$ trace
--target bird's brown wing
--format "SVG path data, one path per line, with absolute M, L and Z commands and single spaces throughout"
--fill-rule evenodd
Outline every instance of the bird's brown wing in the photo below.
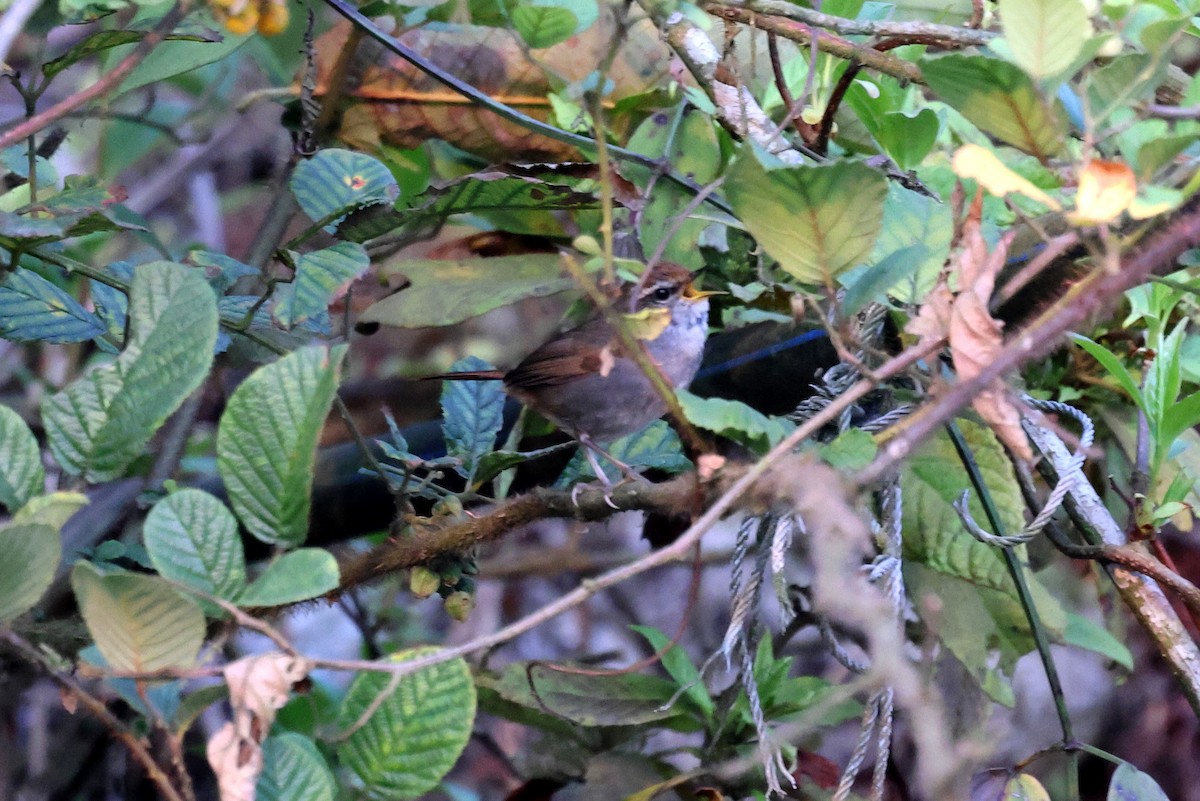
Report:
M 593 319 L 549 341 L 530 354 L 518 365 L 506 374 L 505 382 L 508 387 L 517 390 L 560 385 L 576 379 L 583 375 L 606 372 L 605 366 L 619 355 L 616 338 L 610 325 L 602 317 Z

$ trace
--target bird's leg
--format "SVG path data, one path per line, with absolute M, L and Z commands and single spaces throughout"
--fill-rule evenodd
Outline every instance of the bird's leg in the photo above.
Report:
M 576 437 L 583 447 L 585 456 L 598 480 L 605 487 L 604 499 L 607 505 L 614 509 L 618 509 L 611 496 L 611 492 L 615 487 L 628 482 L 645 479 L 630 466 L 622 462 L 595 444 L 591 438 L 584 434 Z M 623 475 L 622 480 L 614 484 L 608 477 L 596 457 L 601 456 L 619 469 Z M 572 500 L 577 505 L 577 493 L 579 489 L 579 484 L 572 491 Z

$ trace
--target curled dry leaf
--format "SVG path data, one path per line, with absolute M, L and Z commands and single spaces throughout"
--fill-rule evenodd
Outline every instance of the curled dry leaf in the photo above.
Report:
M 715 476 L 717 472 L 725 466 L 727 460 L 719 454 L 706 453 L 699 456 L 697 462 L 698 473 L 701 481 L 709 481 Z
M 229 690 L 230 704 L 233 710 L 233 720 L 226 723 L 209 739 L 206 750 L 209 763 L 217 777 L 221 801 L 254 801 L 257 781 L 263 767 L 261 744 L 269 731 L 277 711 L 287 702 L 292 686 L 307 676 L 311 665 L 303 658 L 280 653 L 271 653 L 239 659 L 227 665 L 223 671 Z
M 955 370 L 961 380 L 968 380 L 979 374 L 985 366 L 996 358 L 1003 346 L 1002 323 L 993 318 L 988 309 L 996 278 L 1005 262 L 1013 233 L 1006 234 L 990 253 L 981 231 L 982 194 L 976 195 L 964 224 L 960 247 L 953 258 L 951 270 L 958 275 L 959 293 L 952 294 L 944 281 L 937 286 L 907 328 L 909 332 L 920 336 L 923 341 L 948 337 Z M 1020 414 L 1009 398 L 1007 389 L 1000 381 L 974 398 L 972 406 L 1015 455 L 1026 460 L 1033 460 L 1033 455 L 1020 423 Z
M 1137 183 L 1135 174 L 1129 166 L 1123 163 L 1111 161 L 1094 160 L 1084 164 L 1080 171 L 1075 210 L 1068 217 L 1073 224 L 1081 226 L 1095 225 L 1113 222 L 1131 206 L 1137 194 Z
M 416 147 L 433 137 L 492 161 L 572 161 L 581 158 L 575 147 L 534 133 L 481 108 L 373 42 L 362 41 L 355 61 L 358 75 L 352 78 L 351 104 L 344 114 L 339 137 L 353 147 L 370 151 L 381 141 L 402 148 Z M 468 25 L 405 31 L 398 39 L 425 58 L 498 101 L 542 121 L 550 120 L 552 110 L 547 96 L 553 89 L 548 72 L 569 83 L 581 80 L 603 65 L 619 32 L 606 2 L 595 25 L 561 43 L 531 54 L 512 30 Z M 613 83 L 607 104 L 666 84 L 671 59 L 651 20 L 643 18 L 622 31 L 624 38 L 604 76 Z M 318 41 L 318 95 L 326 94 L 331 71 L 346 43 L 350 27 L 347 23 L 336 26 Z M 619 135 L 622 120 L 609 120 L 609 127 Z

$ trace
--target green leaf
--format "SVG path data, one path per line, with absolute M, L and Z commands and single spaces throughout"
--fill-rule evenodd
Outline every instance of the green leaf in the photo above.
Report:
M 118 93 L 123 94 L 148 85 L 190 72 L 198 68 L 224 59 L 244 44 L 251 36 L 236 36 L 226 32 L 219 35 L 223 38 L 216 41 L 202 40 L 197 37 L 163 42 L 155 47 L 141 63 L 136 66 L 121 84 Z M 110 68 L 128 55 L 136 45 L 130 44 L 113 48 L 108 51 L 107 64 Z
M 33 217 L 0 210 L 0 246 L 10 251 L 30 248 L 37 245 L 59 240 L 66 237 L 66 228 L 75 218 L 57 218 Z
M 882 148 L 896 163 L 901 170 L 909 170 L 918 166 L 934 147 L 940 127 L 940 121 L 936 112 L 928 107 L 914 113 L 896 111 L 880 115 L 874 127 L 868 124 L 867 128 Z
M 861 429 L 851 428 L 841 434 L 831 442 L 821 448 L 821 457 L 832 466 L 843 471 L 861 470 L 872 462 L 878 450 L 877 443 L 872 435 Z
M 336 392 L 340 365 L 347 350 L 342 344 L 331 349 L 318 346 L 305 347 L 255 371 L 234 392 L 221 419 L 217 440 L 218 470 L 228 490 L 231 504 L 248 531 L 263 542 L 299 545 L 307 535 L 311 496 L 311 486 L 317 439 Z
M 312 740 L 294 732 L 286 732 L 268 738 L 262 743 L 263 757 L 263 770 L 259 777 L 256 790 L 256 801 L 335 801 L 337 790 L 335 779 L 325 760 Z
M 362 244 L 343 242 L 325 249 L 300 255 L 294 254 L 296 272 L 292 283 L 279 286 L 276 292 L 276 302 L 272 313 L 275 320 L 285 328 L 289 328 L 327 310 L 329 305 L 344 295 L 352 282 L 365 273 L 370 266 L 370 260 Z
M 442 428 L 448 455 L 460 459 L 463 464 L 455 469 L 470 481 L 482 456 L 494 449 L 497 436 L 503 424 L 504 395 L 502 382 L 498 380 L 443 381 L 441 400 L 443 419 Z M 460 372 L 492 369 L 490 365 L 476 357 L 466 357 L 452 365 L 450 372 Z
M 1073 612 L 1068 612 L 1066 628 L 1064 632 L 1064 643 L 1095 652 L 1106 657 L 1129 671 L 1134 671 L 1133 658 L 1129 648 L 1103 626 L 1084 616 Z
M 481 486 L 506 470 L 537 458 L 557 452 L 569 447 L 574 447 L 574 443 L 564 443 L 562 444 L 525 452 L 499 451 L 493 451 L 485 454 L 479 459 L 473 482 L 476 487 Z
M 906 574 L 915 599 L 926 593 L 937 596 L 941 608 L 956 610 L 939 618 L 934 632 L 980 683 L 985 692 L 1002 703 L 1012 704 L 1012 692 L 1006 681 L 1018 658 L 1033 649 L 1034 643 L 1015 586 L 999 550 L 976 540 L 965 530 L 952 504 L 969 489 L 971 514 L 981 526 L 988 527 L 987 517 L 948 436 L 941 432 L 916 451 L 902 471 L 904 550 Z M 1016 533 L 1024 526 L 1023 499 L 1009 460 L 990 428 L 961 419 L 959 426 L 996 505 L 1006 534 Z M 1060 603 L 1029 573 L 1025 576 L 1043 625 L 1060 642 L 1068 621 Z
M 384 164 L 367 155 L 343 149 L 327 148 L 297 165 L 290 182 L 290 187 L 303 211 L 313 220 L 334 223 L 337 217 L 362 206 L 393 202 L 398 192 L 398 186 L 393 176 Z M 332 230 L 336 225 L 329 225 L 326 230 Z
M 711 717 L 715 710 L 715 704 L 703 680 L 701 673 L 681 646 L 674 644 L 661 657 L 662 666 L 681 688 L 687 687 L 684 693 L 707 717 Z M 656 653 L 662 651 L 670 641 L 666 635 L 657 629 L 649 626 L 636 625 L 629 627 L 644 637 Z
M 657 159 L 667 159 L 678 173 L 687 175 L 701 185 L 716 179 L 721 166 L 721 150 L 712 118 L 708 115 L 696 112 L 685 114 L 681 111 L 670 115 L 661 113 L 650 115 L 636 130 L 626 147 Z M 643 248 L 652 253 L 666 236 L 672 237 L 663 251 L 663 258 L 696 270 L 704 266 L 704 258 L 696 244 L 710 222 L 704 219 L 694 218 L 680 222 L 679 215 L 693 197 L 688 191 L 670 182 L 658 180 L 643 169 L 633 168 L 626 171 L 649 196 L 638 218 L 638 230 Z
M 22 268 L 18 268 L 5 276 L 0 286 L 0 337 L 19 342 L 40 341 L 54 343 L 71 343 L 88 341 L 106 332 L 105 326 L 97 316 L 87 310 L 70 295 L 33 271 Z
M 1017 64 L 1033 79 L 1039 81 L 1059 75 L 1069 68 L 1081 52 L 1093 31 L 1083 0 L 997 0 L 1004 33 Z
M 410 328 L 439 327 L 453 324 L 525 298 L 548 296 L 576 288 L 576 282 L 563 271 L 562 257 L 557 254 L 523 254 L 525 255 L 461 260 L 402 260 L 390 262 L 384 270 L 385 276 L 400 275 L 408 282 L 403 289 L 369 307 L 359 318 L 360 323 L 373 323 Z
M 1122 762 L 1113 774 L 1107 794 L 1107 801 L 1169 801 L 1168 797 L 1154 779 L 1127 762 Z
M 130 334 L 124 350 L 117 361 L 86 374 L 44 403 L 42 413 L 50 448 L 65 470 L 74 475 L 82 473 L 92 483 L 114 479 L 139 455 L 155 431 L 207 377 L 212 361 L 217 332 L 216 297 L 198 272 L 170 262 L 151 262 L 135 269 L 130 301 Z
M 530 212 L 594 208 L 599 205 L 592 187 L 592 179 L 569 181 L 569 177 L 550 172 L 553 181 L 533 176 L 516 176 L 495 172 L 486 172 L 463 177 L 440 189 L 433 189 L 419 196 L 424 202 L 418 206 L 405 206 L 403 198 L 397 209 L 370 207 L 354 214 L 339 227 L 338 234 L 341 239 L 362 242 L 386 234 L 414 239 L 434 233 L 450 215 L 472 213 L 491 218 L 503 213 L 516 224 L 505 228 L 519 233 L 525 232 L 519 224 L 521 220 L 542 219 Z
M 41 453 L 36 439 L 20 415 L 8 407 L 0 405 L 0 503 L 14 513 L 42 490 L 44 482 L 44 471 L 41 461 Z
M 351 769 L 363 783 L 370 798 L 385 800 L 414 798 L 433 789 L 454 765 L 469 739 L 475 715 L 476 695 L 470 672 L 464 660 L 456 658 L 403 677 L 361 727 L 353 731 L 338 747 L 339 761 Z M 344 730 L 350 729 L 387 689 L 391 678 L 388 674 L 363 672 L 355 678 L 345 696 L 339 715 L 339 725 Z M 393 654 L 392 661 L 403 662 L 436 653 L 438 648 L 422 647 Z
M 44 495 L 40 495 L 31 499 L 14 514 L 11 523 L 35 523 L 47 525 L 59 531 L 73 515 L 90 502 L 82 493 L 61 491 Z
M 157 577 L 123 572 L 104 575 L 87 562 L 79 561 L 71 573 L 71 584 L 87 627 L 108 665 L 119 671 L 150 671 L 173 667 L 188 667 L 194 663 L 205 636 L 204 617 L 198 605 Z
M 954 54 L 921 60 L 921 68 L 929 85 L 939 97 L 984 131 L 1018 148 L 1041 158 L 1053 157 L 1062 149 L 1066 131 L 1065 116 L 1060 102 L 1056 100 L 1049 104 L 1044 101 L 1031 81 L 1018 67 L 994 58 Z
M 692 464 L 683 453 L 679 437 L 666 421 L 658 419 L 642 430 L 626 436 L 612 443 L 606 450 L 616 459 L 636 469 L 653 469 L 671 473 L 679 473 L 691 468 Z M 594 472 L 581 448 L 566 467 L 556 483 L 557 487 L 567 487 L 579 481 L 594 478 Z M 619 469 L 600 456 L 599 461 L 610 479 L 616 480 L 620 477 Z
M 244 607 L 268 607 L 288 604 L 321 596 L 337 588 L 339 580 L 339 572 L 336 560 L 327 550 L 316 548 L 301 548 L 280 556 L 270 563 L 260 576 L 244 590 L 237 600 L 238 605 Z
M 761 454 L 790 434 L 794 427 L 791 422 L 779 417 L 768 417 L 742 402 L 718 398 L 701 398 L 686 390 L 677 390 L 677 395 L 684 412 L 690 422 L 697 427 L 705 429 L 744 445 Z
M 223 503 L 208 493 L 195 489 L 183 489 L 168 496 L 154 505 L 143 526 L 143 539 L 152 564 L 161 575 L 211 595 L 232 601 L 246 585 L 246 569 L 242 545 L 233 515 Z
M 107 30 L 97 32 L 75 44 L 64 54 L 42 65 L 42 73 L 48 80 L 53 78 L 71 66 L 86 58 L 108 49 L 141 41 L 146 35 L 147 31 L 125 30 Z M 212 42 L 217 40 L 194 35 L 171 34 L 166 37 L 166 41 Z
M 744 150 L 732 170 L 726 186 L 727 195 L 738 216 L 771 257 L 777 260 L 785 271 L 804 283 L 826 285 L 840 273 L 866 260 L 880 231 L 887 184 L 882 174 L 859 162 L 841 162 L 811 167 L 767 167 L 761 163 L 757 151 Z
M 681 715 L 678 709 L 663 709 L 663 705 L 672 698 L 677 689 L 675 683 L 657 676 L 638 674 L 592 675 L 566 673 L 524 663 L 515 663 L 507 666 L 499 677 L 482 675 L 477 677 L 477 683 L 499 694 L 501 698 L 524 707 L 550 713 L 582 726 L 631 726 L 666 720 Z M 535 686 L 530 687 L 530 675 Z
M 1006 801 L 1051 801 L 1050 796 L 1037 778 L 1029 774 L 1021 773 L 1011 777 L 1005 785 L 1002 798 Z
M 42 523 L 11 523 L 0 529 L 0 553 L 4 553 L 4 559 L 0 561 L 0 625 L 6 624 L 34 606 L 52 582 L 61 556 L 61 543 L 58 529 Z
M 566 40 L 575 33 L 578 23 L 574 14 L 566 8 L 541 2 L 523 2 L 516 5 L 510 13 L 514 29 L 524 42 L 532 49 L 545 48 Z
M 221 253 L 202 250 L 193 250 L 188 253 L 186 261 L 191 264 L 204 268 L 206 277 L 210 285 L 219 296 L 230 290 L 240 278 L 260 275 L 259 270 Z
M 1086 337 L 1076 334 L 1070 334 L 1070 338 L 1099 362 L 1129 396 L 1146 414 L 1148 418 L 1154 417 L 1153 413 L 1147 408 L 1146 401 L 1138 385 L 1124 365 L 1118 358 L 1102 345 Z

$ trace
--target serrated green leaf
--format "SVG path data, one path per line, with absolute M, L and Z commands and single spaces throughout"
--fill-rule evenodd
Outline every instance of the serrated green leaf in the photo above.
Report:
M 203 642 L 205 632 L 204 617 L 198 605 L 157 577 L 126 572 L 103 574 L 87 562 L 79 561 L 71 573 L 71 583 L 84 620 L 99 650 L 110 667 L 120 671 L 151 671 L 172 667 L 187 667 L 193 664 Z
M 1113 774 L 1107 794 L 1107 801 L 1169 801 L 1168 797 L 1153 778 L 1127 762 L 1122 762 Z
M 515 663 L 506 666 L 501 676 L 477 676 L 477 682 L 498 694 L 507 701 L 529 708 L 548 712 L 582 726 L 635 726 L 681 716 L 678 709 L 662 708 L 678 690 L 675 683 L 657 676 L 638 674 L 588 675 L 567 673 L 532 667 L 534 687 L 530 687 L 529 663 Z
M 256 789 L 256 801 L 333 801 L 337 794 L 336 781 L 325 760 L 312 740 L 294 732 L 286 732 L 268 738 L 262 743 L 263 757 L 263 770 L 259 777 Z
M 888 284 L 886 294 L 904 303 L 920 303 L 933 287 L 949 253 L 954 227 L 951 213 L 947 205 L 898 186 L 890 186 L 885 202 L 882 228 L 870 257 L 870 263 L 878 265 L 886 260 L 898 268 L 888 271 L 895 279 Z M 903 261 L 890 261 L 896 254 L 903 254 Z
M 503 423 L 504 394 L 502 381 L 497 380 L 444 381 L 441 396 L 443 419 L 442 428 L 448 455 L 460 459 L 463 463 L 455 469 L 470 481 L 482 456 L 494 449 L 496 440 Z M 478 357 L 466 357 L 452 365 L 450 372 L 459 372 L 494 369 Z
M 1017 64 L 1032 78 L 1039 81 L 1059 75 L 1071 66 L 1093 32 L 1087 9 L 1081 0 L 997 0 L 1004 33 Z
M 290 181 L 290 188 L 304 212 L 314 221 L 327 221 L 331 224 L 326 230 L 333 230 L 338 216 L 363 206 L 394 202 L 399 186 L 385 164 L 367 155 L 343 149 L 327 148 L 297 165 Z
M 810 284 L 827 285 L 839 274 L 864 261 L 874 245 L 882 224 L 884 199 L 887 191 L 886 179 L 878 172 L 858 162 L 840 162 L 819 166 L 765 167 L 760 161 L 757 152 L 745 149 L 732 169 L 726 185 L 727 197 L 747 229 L 781 267 L 798 280 Z
M 41 341 L 55 343 L 71 343 L 88 341 L 105 332 L 104 324 L 96 315 L 88 311 L 69 294 L 31 270 L 19 268 L 6 275 L 0 285 L 0 337 L 19 342 Z
M 130 301 L 130 336 L 117 361 L 86 374 L 44 403 L 42 413 L 50 447 L 59 463 L 71 474 L 82 474 L 92 483 L 116 478 L 139 455 L 154 432 L 207 377 L 212 361 L 217 332 L 217 311 L 214 293 L 197 272 L 171 262 L 153 262 L 135 268 Z
M 567 447 L 573 447 L 573 443 L 566 443 L 562 445 L 557 445 L 525 452 L 499 451 L 494 451 L 484 454 L 478 462 L 473 482 L 477 486 L 482 485 L 494 478 L 502 472 L 531 460 L 560 451 Z
M 0 625 L 6 624 L 34 606 L 52 582 L 61 556 L 61 542 L 58 530 L 51 526 L 39 523 L 12 523 L 0 529 L 0 552 L 5 556 L 0 562 Z
M 409 282 L 403 289 L 375 303 L 360 315 L 360 322 L 411 328 L 437 327 L 450 325 L 525 298 L 549 296 L 576 288 L 576 282 L 564 272 L 562 258 L 559 254 L 524 254 L 526 255 L 460 260 L 403 260 L 390 262 L 385 269 L 385 275 L 401 275 Z
M 414 798 L 434 788 L 453 766 L 467 743 L 475 717 L 476 696 L 471 674 L 464 660 L 456 658 L 403 677 L 363 725 L 351 733 L 338 747 L 339 761 L 351 769 L 363 783 L 368 797 L 387 801 Z M 355 678 L 345 696 L 338 716 L 342 730 L 349 730 L 388 687 L 391 678 L 386 674 L 363 672 Z M 391 656 L 392 661 L 404 662 L 437 652 L 435 648 L 424 647 L 404 651 Z
M 764 415 L 744 403 L 720 398 L 701 398 L 686 390 L 677 390 L 677 395 L 686 416 L 692 424 L 744 445 L 761 454 L 787 436 L 795 427 L 793 423 L 782 418 Z
M 1065 117 L 1060 101 L 1044 102 L 1029 77 L 1016 66 L 997 59 L 974 55 L 951 54 L 922 60 L 921 68 L 929 85 L 939 97 L 984 131 L 1018 148 L 1041 158 L 1053 157 L 1062 149 L 1066 131 Z
M 342 345 L 329 349 L 317 346 L 303 348 L 257 370 L 236 389 L 222 417 L 217 440 L 218 470 L 227 487 L 232 507 L 248 530 L 263 542 L 298 545 L 307 537 L 313 468 L 318 435 L 332 403 L 346 346 Z
M 276 321 L 285 328 L 289 328 L 327 310 L 329 305 L 344 295 L 351 283 L 365 273 L 370 266 L 370 260 L 362 244 L 342 242 L 329 248 L 300 255 L 295 254 L 296 272 L 292 283 L 279 286 L 276 292 L 276 301 L 272 313 Z
M 246 570 L 242 545 L 233 515 L 223 503 L 208 493 L 194 489 L 183 489 L 168 496 L 154 505 L 143 526 L 143 540 L 153 566 L 161 575 L 210 595 L 232 601 L 246 585 Z
M 40 450 L 36 439 L 20 415 L 8 407 L 0 405 L 0 501 L 10 512 L 15 512 L 43 490 L 44 476 Z
M 575 33 L 578 22 L 574 14 L 566 8 L 535 2 L 523 2 L 516 5 L 510 13 L 514 29 L 524 42 L 532 49 L 546 48 L 565 40 Z
M 238 605 L 245 607 L 267 607 L 287 604 L 318 597 L 338 588 L 339 572 L 336 560 L 328 551 L 316 548 L 301 548 L 280 556 L 270 563 L 260 576 L 245 589 L 237 600 Z
M 685 471 L 692 467 L 690 460 L 684 455 L 678 435 L 664 420 L 657 420 L 642 430 L 616 440 L 606 450 L 612 457 L 638 470 L 653 469 L 673 474 Z M 559 487 L 567 487 L 579 481 L 594 478 L 594 472 L 581 448 L 568 464 L 555 484 Z M 620 476 L 619 469 L 600 456 L 599 461 L 610 479 L 616 481 Z
M 1033 649 L 1034 643 L 1012 579 L 998 549 L 975 540 L 965 529 L 951 504 L 969 489 L 971 514 L 985 528 L 988 520 L 948 436 L 941 432 L 915 452 L 901 473 L 901 488 L 904 495 L 903 517 L 906 576 L 916 593 L 934 594 L 945 609 L 955 609 L 955 614 L 940 617 L 935 632 L 993 699 L 1011 705 L 1013 694 L 1006 678 L 1020 656 Z M 1024 526 L 1023 499 L 1006 455 L 989 428 L 961 419 L 959 426 L 996 505 L 1006 534 L 1016 533 Z M 1045 629 L 1060 642 L 1068 621 L 1061 604 L 1029 573 L 1025 577 Z
M 10 250 L 25 249 L 41 244 L 66 238 L 66 227 L 74 221 L 75 217 L 33 217 L 0 210 L 0 247 Z

